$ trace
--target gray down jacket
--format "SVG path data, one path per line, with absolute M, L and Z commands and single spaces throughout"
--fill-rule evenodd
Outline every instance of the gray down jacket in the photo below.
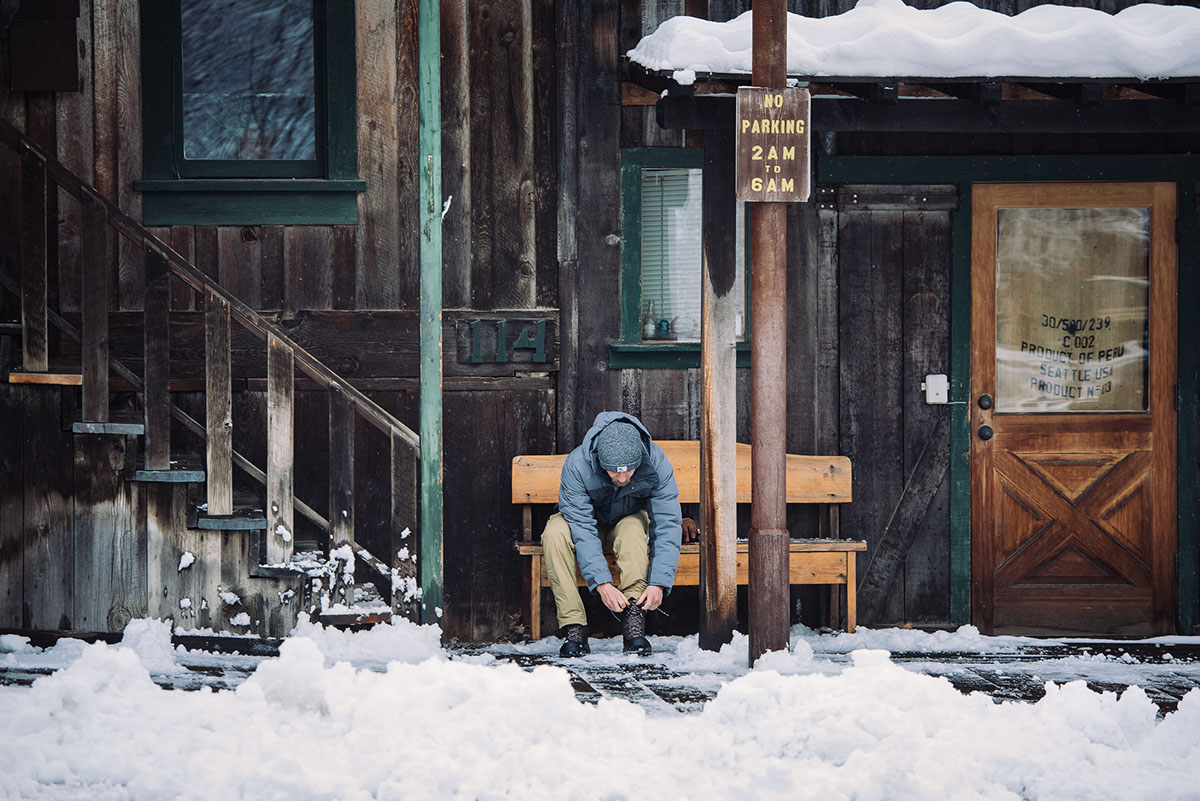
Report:
M 580 571 L 590 590 L 612 581 L 596 525 L 611 526 L 625 516 L 645 509 L 648 513 L 650 561 L 648 584 L 662 586 L 667 593 L 672 588 L 678 563 L 682 537 L 681 511 L 673 468 L 661 448 L 653 442 L 648 432 L 638 419 L 628 414 L 610 411 L 600 413 L 580 444 L 566 457 L 561 476 L 558 508 L 569 524 Z M 595 440 L 600 431 L 615 420 L 633 424 L 641 432 L 644 454 L 628 485 L 618 489 L 598 463 L 595 453 Z

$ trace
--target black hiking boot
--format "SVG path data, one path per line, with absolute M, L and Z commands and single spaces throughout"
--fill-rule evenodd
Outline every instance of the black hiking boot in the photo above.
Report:
M 565 638 L 560 650 L 560 657 L 573 658 L 582 656 L 590 653 L 590 647 L 588 641 L 588 630 L 585 625 L 577 624 L 570 624 L 565 627 Z
M 651 644 L 645 636 L 645 610 L 631 598 L 628 605 L 624 610 L 622 623 L 623 635 L 623 653 L 635 653 L 642 656 L 648 656 L 651 652 Z

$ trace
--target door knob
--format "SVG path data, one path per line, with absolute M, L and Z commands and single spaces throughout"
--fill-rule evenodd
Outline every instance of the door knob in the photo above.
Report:
M 990 426 L 984 425 L 978 429 L 978 435 L 980 439 L 986 441 L 991 439 L 994 435 L 993 429 Z
M 978 400 L 978 407 L 984 410 L 990 410 L 993 406 L 993 399 L 991 395 L 987 394 L 982 394 Z

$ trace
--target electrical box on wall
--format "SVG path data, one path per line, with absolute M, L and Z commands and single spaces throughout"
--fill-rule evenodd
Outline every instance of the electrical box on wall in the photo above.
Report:
M 921 388 L 925 393 L 925 402 L 932 405 L 937 404 L 948 404 L 948 377 L 944 374 L 932 374 L 925 377 L 925 382 L 921 383 Z
M 10 90 L 16 92 L 55 92 L 80 90 L 79 65 L 79 46 L 77 39 L 78 0 L 23 0 L 14 4 L 11 0 L 5 0 L 5 19 L 7 27 Z

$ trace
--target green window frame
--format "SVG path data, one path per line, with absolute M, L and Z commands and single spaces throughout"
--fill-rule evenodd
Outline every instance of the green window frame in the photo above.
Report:
M 367 185 L 357 175 L 355 21 L 354 0 L 312 0 L 314 30 L 315 158 L 290 160 L 203 160 L 183 158 L 182 29 L 180 0 L 141 0 L 143 178 L 132 185 L 143 194 L 143 222 L 154 225 L 357 224 L 357 196 Z
M 644 169 L 702 169 L 702 151 L 695 148 L 629 148 L 622 151 L 621 180 L 621 328 L 619 341 L 609 344 L 609 364 L 610 368 L 679 368 L 700 367 L 701 342 L 695 341 L 683 342 L 644 340 L 642 334 L 643 303 L 642 298 L 642 252 L 644 215 L 642 205 L 642 179 Z M 739 367 L 748 367 L 750 326 L 749 311 L 749 251 L 745 255 L 745 339 L 737 343 L 737 363 Z

